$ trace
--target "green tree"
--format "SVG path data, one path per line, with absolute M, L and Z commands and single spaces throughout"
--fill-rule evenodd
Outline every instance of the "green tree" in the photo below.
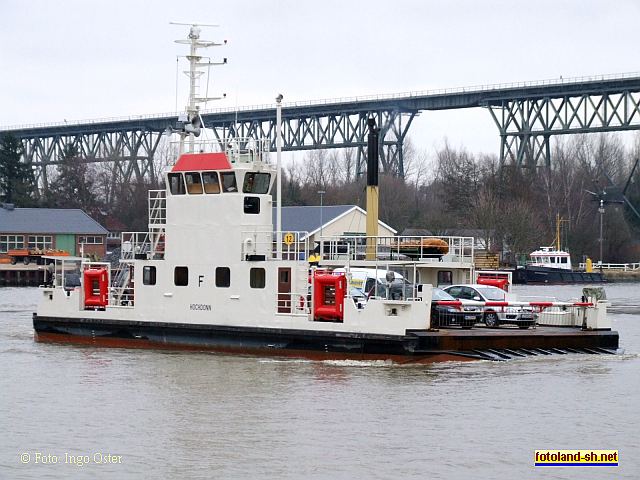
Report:
M 32 169 L 21 160 L 22 150 L 21 142 L 14 135 L 8 134 L 4 134 L 0 140 L 0 195 L 4 202 L 10 203 L 14 203 L 21 207 L 30 206 L 34 203 L 34 179 Z

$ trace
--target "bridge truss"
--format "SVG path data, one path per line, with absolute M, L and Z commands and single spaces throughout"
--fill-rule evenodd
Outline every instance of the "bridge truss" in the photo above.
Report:
M 619 92 L 584 93 L 555 98 L 551 97 L 506 99 L 499 102 L 493 102 L 487 105 L 500 132 L 501 141 L 500 148 L 500 162 L 510 162 L 522 167 L 534 168 L 543 162 L 547 169 L 551 167 L 550 139 L 551 135 L 619 131 L 640 129 L 640 92 L 626 90 Z
M 362 174 L 365 163 L 367 119 L 373 116 L 380 129 L 381 165 L 384 172 L 404 176 L 403 146 L 410 126 L 419 112 L 452 109 L 485 107 L 489 111 L 500 133 L 500 161 L 534 169 L 539 166 L 551 167 L 550 137 L 554 135 L 632 130 L 640 129 L 640 74 L 621 75 L 497 85 L 312 102 L 284 104 L 282 112 L 283 151 L 299 151 L 332 148 L 357 148 L 357 171 Z M 0 133 L 11 132 L 23 141 L 25 161 L 33 166 L 40 185 L 46 190 L 51 169 L 59 162 L 66 145 L 73 144 L 87 162 L 108 162 L 112 172 L 127 181 L 155 178 L 158 173 L 155 158 L 167 127 L 177 127 L 177 114 L 161 115 L 66 124 L 34 125 L 0 129 Z M 223 142 L 235 137 L 269 138 L 275 151 L 276 114 L 275 105 L 229 110 L 202 111 L 201 115 L 205 125 L 218 141 Z
M 60 163 L 66 149 L 71 145 L 76 153 L 88 163 L 108 163 L 111 174 L 114 178 L 124 179 L 126 183 L 130 183 L 134 179 L 140 182 L 146 179 L 156 178 L 154 156 L 161 138 L 159 133 L 143 129 L 93 132 L 78 132 L 66 135 L 61 133 L 49 136 L 30 136 L 22 138 L 23 148 L 23 155 L 26 162 L 34 167 L 34 174 L 37 183 L 44 193 L 48 189 L 50 170 Z

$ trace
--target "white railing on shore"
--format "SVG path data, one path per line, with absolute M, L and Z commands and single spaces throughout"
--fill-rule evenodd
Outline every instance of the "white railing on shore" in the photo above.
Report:
M 640 270 L 640 262 L 635 263 L 601 263 L 593 263 L 592 266 L 593 270 L 596 271 L 601 269 L 606 270 L 631 271 Z M 578 267 L 582 270 L 586 269 L 586 263 L 580 263 Z
M 610 80 L 620 80 L 636 78 L 640 78 L 640 72 L 624 73 L 562 78 L 564 77 L 529 81 L 491 84 L 457 87 L 374 95 L 343 97 L 328 99 L 321 99 L 283 103 L 283 109 L 295 107 L 349 103 L 367 101 L 389 100 L 463 93 L 477 93 L 514 88 L 572 84 Z M 172 117 L 178 117 L 182 112 L 167 112 L 151 114 L 113 117 L 107 117 L 96 119 L 81 119 L 68 121 L 0 126 L 0 131 L 16 130 L 62 126 L 98 124 Z M 229 113 L 259 110 L 275 110 L 275 104 L 255 104 L 246 106 L 201 110 L 201 114 Z

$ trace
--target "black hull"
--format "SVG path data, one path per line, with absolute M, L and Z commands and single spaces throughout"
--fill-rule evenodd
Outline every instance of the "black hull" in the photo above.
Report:
M 480 359 L 502 360 L 511 357 L 503 352 L 518 351 L 534 354 L 536 349 L 545 352 L 565 353 L 569 352 L 612 353 L 618 348 L 618 332 L 602 331 L 587 332 L 565 329 L 537 329 L 533 330 L 505 329 L 488 329 L 427 331 L 423 330 L 407 331 L 406 335 L 388 335 L 244 327 L 108 320 L 104 319 L 72 319 L 52 317 L 40 317 L 34 314 L 33 322 L 37 340 L 123 348 L 158 348 L 219 351 L 228 353 L 270 356 L 284 356 L 323 359 L 388 360 L 401 363 L 429 363 L 438 361 Z
M 516 269 L 513 273 L 513 284 L 567 284 L 590 283 L 603 283 L 607 281 L 601 272 L 595 272 L 589 273 L 581 271 L 574 271 L 558 269 L 546 267 L 528 266 Z

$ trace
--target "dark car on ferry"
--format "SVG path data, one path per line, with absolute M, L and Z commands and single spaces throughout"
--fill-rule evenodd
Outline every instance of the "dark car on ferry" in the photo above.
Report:
M 480 308 L 471 306 L 459 305 L 441 305 L 437 303 L 440 301 L 451 301 L 455 302 L 458 300 L 440 288 L 432 288 L 431 318 L 431 327 L 444 327 L 459 326 L 466 329 L 471 328 L 475 324 L 482 321 L 482 312 Z
M 525 329 L 535 324 L 536 315 L 530 307 L 517 306 L 515 305 L 506 307 L 484 306 L 483 320 L 487 327 L 496 328 L 504 324 L 511 324 Z M 452 296 L 463 301 L 484 302 L 489 302 L 493 301 L 502 302 L 507 301 L 507 293 L 502 289 L 492 286 L 477 284 L 470 285 L 453 285 L 445 287 L 444 290 Z

